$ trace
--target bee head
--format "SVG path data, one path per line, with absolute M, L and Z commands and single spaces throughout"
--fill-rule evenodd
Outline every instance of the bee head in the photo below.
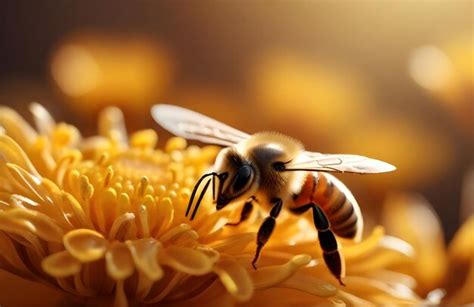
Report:
M 221 209 L 231 202 L 239 199 L 248 198 L 255 190 L 257 186 L 257 171 L 254 165 L 249 161 L 244 159 L 241 155 L 231 148 L 225 148 L 217 157 L 215 165 L 215 172 L 219 174 L 220 182 L 218 194 L 216 202 L 216 209 L 219 210 Z

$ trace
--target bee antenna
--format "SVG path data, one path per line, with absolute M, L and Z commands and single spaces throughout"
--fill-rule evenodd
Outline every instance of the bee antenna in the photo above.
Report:
M 208 188 L 210 183 L 212 180 L 212 178 L 206 182 L 204 187 L 200 194 L 200 195 L 196 203 L 196 205 L 193 212 L 191 217 L 191 221 L 195 219 L 194 218 L 196 214 L 204 196 Z
M 194 187 L 188 204 L 185 216 L 187 217 L 189 213 L 196 194 L 200 185 L 205 178 L 212 175 L 214 176 L 218 175 L 216 173 L 212 172 L 213 173 L 204 174 L 197 182 Z
M 212 177 L 212 194 L 213 202 L 217 202 L 215 201 L 217 200 L 215 191 L 216 187 L 215 186 L 216 182 L 215 178 L 219 175 L 215 175 L 213 176 Z

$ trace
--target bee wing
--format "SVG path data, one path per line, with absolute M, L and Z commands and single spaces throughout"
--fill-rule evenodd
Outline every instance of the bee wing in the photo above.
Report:
M 152 116 L 157 123 L 170 132 L 176 135 L 187 139 L 200 141 L 206 143 L 215 144 L 225 146 L 231 146 L 236 144 L 249 138 L 248 134 L 240 131 L 211 118 L 196 112 L 178 106 L 162 104 L 152 106 L 151 112 Z
M 293 163 L 289 163 L 285 165 L 285 171 L 295 171 L 299 170 L 310 171 L 344 172 L 363 174 L 370 173 L 381 173 L 393 171 L 397 168 L 388 163 L 378 160 L 359 155 L 343 154 L 325 154 L 313 152 L 303 152 L 303 158 Z

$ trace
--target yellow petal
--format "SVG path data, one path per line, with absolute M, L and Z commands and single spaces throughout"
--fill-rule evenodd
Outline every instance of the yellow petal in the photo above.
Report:
M 396 287 L 392 287 L 380 281 L 374 279 L 356 276 L 347 276 L 345 280 L 346 284 L 346 288 L 344 290 L 350 293 L 356 293 L 360 297 L 368 299 L 369 301 L 377 299 L 379 304 L 384 301 L 377 298 L 384 297 L 386 298 L 386 302 L 390 302 L 392 300 L 412 304 L 421 302 L 421 301 L 417 294 L 413 292 L 410 288 L 400 285 Z
M 19 271 L 26 274 L 29 271 L 26 266 L 19 254 L 12 241 L 3 231 L 0 231 L 0 247 L 1 253 L 0 258 L 6 259 L 6 262 Z
M 12 137 L 21 147 L 26 148 L 32 143 L 37 136 L 37 134 L 31 126 L 15 111 L 7 107 L 1 106 L 0 109 L 0 125 L 5 129 L 6 133 Z
M 69 251 L 71 255 L 82 262 L 89 262 L 97 260 L 103 257 L 107 247 L 107 242 L 102 235 L 92 230 L 86 229 L 77 229 L 69 232 L 64 236 L 63 241 L 65 248 Z
M 212 271 L 213 263 L 212 259 L 210 258 L 204 253 L 191 248 L 182 247 L 176 246 L 171 246 L 163 250 L 159 255 L 159 259 L 161 264 L 169 266 L 180 272 L 183 272 L 192 275 L 203 275 Z
M 18 209 L 15 209 L 8 211 L 7 215 L 15 219 L 22 219 L 27 221 L 31 223 L 34 227 L 33 232 L 41 238 L 46 241 L 56 242 L 58 243 L 62 242 L 64 231 L 55 223 L 53 219 L 42 213 L 30 210 Z
M 43 202 L 48 202 L 47 191 L 41 185 L 41 177 L 33 175 L 28 172 L 22 168 L 15 164 L 7 163 L 7 169 L 12 176 L 17 182 L 20 186 L 27 189 L 29 196 L 35 200 Z
M 358 244 L 349 243 L 346 245 L 344 245 L 344 255 L 346 259 L 357 258 L 365 255 L 375 250 L 379 246 L 380 242 L 384 235 L 384 229 L 380 226 L 375 227 L 370 235 Z
M 10 237 L 22 245 L 29 247 L 31 246 L 39 255 L 46 255 L 45 247 L 42 243 L 40 239 L 33 233 L 35 229 L 33 225 L 29 222 L 27 220 L 11 218 L 8 214 L 8 211 L 0 211 L 0 230 L 7 232 L 5 233 L 14 234 Z
M 33 119 L 37 129 L 39 133 L 45 135 L 49 135 L 53 129 L 56 123 L 55 122 L 51 115 L 41 104 L 34 102 L 30 104 L 29 108 L 33 116 Z
M 120 242 L 115 241 L 109 248 L 106 253 L 106 266 L 108 274 L 115 280 L 123 280 L 127 278 L 133 274 L 135 267 L 129 250 L 125 244 Z
M 278 285 L 277 287 L 293 289 L 299 290 L 314 295 L 321 297 L 328 297 L 336 295 L 338 291 L 336 287 L 325 281 L 314 276 L 310 275 L 306 275 L 302 272 L 297 272 L 292 276 Z
M 419 283 L 418 291 L 424 295 L 433 289 L 439 286 L 447 271 L 447 257 L 445 248 L 444 237 L 440 222 L 438 217 L 427 201 L 420 196 L 405 194 L 396 194 L 389 197 L 384 206 L 383 217 L 383 221 L 388 233 L 408 242 L 415 250 L 417 255 L 416 259 L 411 266 L 407 266 L 405 270 L 410 271 Z
M 160 243 L 153 239 L 140 239 L 142 240 L 128 241 L 126 243 L 130 251 L 133 259 L 138 270 L 142 272 L 149 279 L 152 281 L 160 280 L 163 276 L 163 271 L 161 267 L 158 263 L 158 254 L 162 247 Z
M 161 199 L 157 205 L 159 209 L 155 211 L 154 223 L 156 225 L 152 231 L 152 235 L 158 237 L 162 235 L 169 227 L 173 221 L 174 217 L 174 209 L 172 201 L 169 197 L 165 197 Z
M 5 135 L 0 135 L 0 161 L 3 160 L 8 163 L 12 163 L 26 170 L 32 174 L 38 176 L 38 173 L 26 154 L 20 146 L 11 138 Z
M 347 305 L 352 306 L 378 306 L 373 303 L 358 297 L 357 296 L 344 291 L 339 290 L 338 294 L 334 298 L 340 300 L 344 303 L 343 306 Z
M 263 267 L 257 270 L 251 271 L 250 275 L 253 281 L 254 287 L 256 289 L 262 289 L 266 288 L 271 287 L 280 283 L 292 276 L 300 267 L 307 265 L 311 261 L 311 257 L 308 255 L 296 255 L 286 263 L 282 265 L 278 265 Z
M 222 283 L 227 290 L 237 301 L 242 302 L 246 301 L 250 299 L 253 293 L 253 288 L 252 281 L 247 271 L 239 264 L 235 260 L 228 258 L 219 261 L 214 268 L 214 270 L 219 277 Z
M 181 224 L 173 228 L 164 234 L 160 237 L 160 241 L 164 243 L 165 242 L 174 239 L 183 233 L 191 230 L 191 226 L 187 224 Z
M 223 252 L 230 254 L 236 254 L 240 253 L 251 243 L 255 241 L 256 233 L 243 233 L 235 235 L 227 237 L 223 240 L 215 242 L 211 242 L 210 245 L 214 249 L 218 251 Z
M 81 268 L 81 263 L 73 257 L 71 255 L 68 251 L 63 251 L 51 255 L 44 259 L 41 264 L 44 271 L 50 275 L 54 277 L 60 278 L 70 276 L 80 272 Z
M 112 225 L 109 234 L 109 238 L 117 240 L 134 239 L 136 234 L 135 217 L 134 213 L 127 213 L 123 214 L 116 219 Z
M 474 258 L 474 215 L 471 215 L 456 233 L 449 247 L 449 255 L 451 259 L 460 261 L 467 261 Z
M 125 126 L 124 118 L 123 114 L 121 110 L 115 107 L 108 107 L 102 111 L 99 115 L 99 131 L 102 136 L 109 137 L 113 135 L 120 144 L 125 146 L 127 142 L 127 132 Z

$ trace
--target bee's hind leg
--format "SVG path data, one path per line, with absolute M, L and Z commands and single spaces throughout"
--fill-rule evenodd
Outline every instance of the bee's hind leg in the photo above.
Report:
M 237 226 L 241 224 L 243 222 L 247 220 L 250 216 L 252 212 L 253 208 L 253 202 L 258 202 L 255 196 L 251 196 L 245 203 L 241 212 L 240 218 L 238 222 L 232 223 L 227 223 L 226 226 Z
M 256 269 L 256 264 L 260 256 L 261 251 L 263 247 L 268 241 L 273 231 L 276 224 L 276 219 L 280 213 L 283 205 L 283 201 L 279 198 L 275 198 L 270 201 L 273 205 L 269 215 L 263 222 L 259 229 L 257 236 L 257 245 L 256 252 L 254 258 L 252 262 L 252 266 Z
M 313 220 L 318 232 L 318 237 L 320 246 L 323 251 L 323 257 L 327 266 L 331 272 L 338 280 L 341 285 L 344 285 L 343 280 L 345 267 L 344 260 L 341 253 L 338 248 L 338 244 L 334 234 L 330 227 L 330 223 L 326 215 L 318 205 L 313 203 L 308 204 L 291 210 L 294 214 L 301 214 L 312 208 L 313 212 Z

